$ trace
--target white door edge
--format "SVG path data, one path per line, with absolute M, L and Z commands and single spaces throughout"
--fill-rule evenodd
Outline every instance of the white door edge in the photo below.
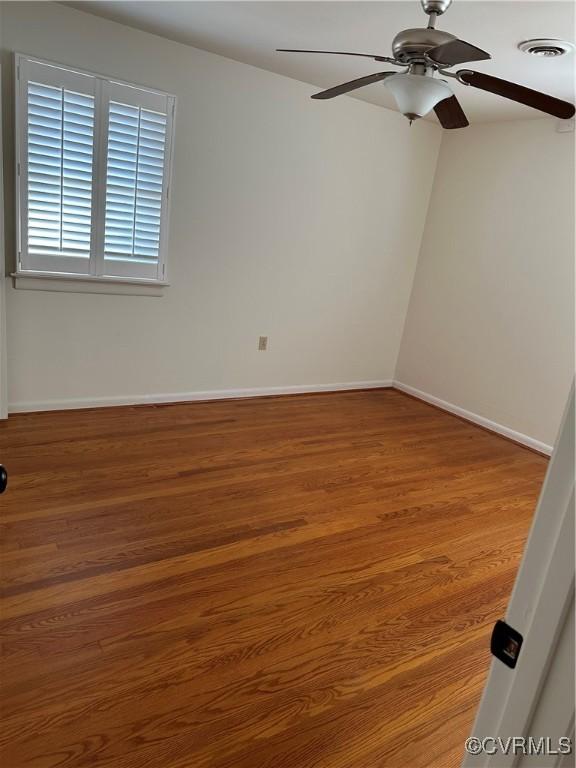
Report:
M 507 623 L 523 636 L 524 642 L 515 669 L 510 669 L 497 659 L 493 660 L 472 732 L 477 739 L 527 736 L 531 720 L 554 653 L 558 637 L 574 598 L 574 464 L 575 416 L 573 383 L 559 433 L 541 493 L 505 619 Z M 493 754 L 464 755 L 463 768 L 507 768 L 517 763 L 518 755 L 498 751 Z

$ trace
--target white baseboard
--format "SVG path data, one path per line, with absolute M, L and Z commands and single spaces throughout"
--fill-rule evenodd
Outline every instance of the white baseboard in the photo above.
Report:
M 161 404 L 181 402 L 204 401 L 224 399 L 247 398 L 282 395 L 384 388 L 393 386 L 392 380 L 378 380 L 312 385 L 294 385 L 236 389 L 199 391 L 163 394 L 84 398 L 58 399 L 42 401 L 24 401 L 10 403 L 8 409 L 10 413 L 92 408 L 127 405 L 152 404 Z
M 438 407 L 544 454 L 551 455 L 553 447 L 533 438 L 422 391 L 398 381 L 389 379 L 312 385 L 295 385 L 219 390 L 211 390 L 163 394 L 84 398 L 57 399 L 42 401 L 25 401 L 9 403 L 8 413 L 47 411 L 104 407 L 128 405 L 159 404 L 227 399 L 263 397 L 268 396 L 371 389 L 392 387 Z
M 392 383 L 395 388 L 456 415 L 464 419 L 497 433 L 546 455 L 551 455 L 553 447 L 527 435 L 518 432 L 512 429 L 469 411 L 461 407 L 448 402 L 403 383 L 396 380 Z

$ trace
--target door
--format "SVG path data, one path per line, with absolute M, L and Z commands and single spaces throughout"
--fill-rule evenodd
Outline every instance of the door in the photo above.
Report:
M 468 747 L 479 754 L 466 754 L 462 768 L 501 768 L 512 766 L 543 768 L 550 766 L 574 766 L 574 756 L 565 754 L 568 748 L 566 739 L 574 734 L 574 466 L 575 413 L 573 384 L 509 605 L 505 622 L 523 637 L 515 668 L 510 668 L 497 658 L 493 660 L 472 733 L 473 742 Z
M 0 229 L 0 419 L 7 419 L 7 367 L 6 344 L 6 309 L 5 282 L 6 284 L 5 249 L 4 234 L 6 230 L 6 222 L 2 222 L 3 226 Z M 0 215 L 5 216 L 3 184 L 3 171 L 4 151 L 2 135 L 2 106 L 3 99 L 0 98 Z M 0 64 L 0 91 L 2 87 L 2 73 Z

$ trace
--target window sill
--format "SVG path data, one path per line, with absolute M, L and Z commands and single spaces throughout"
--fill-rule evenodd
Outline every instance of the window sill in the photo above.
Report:
M 15 289 L 26 290 L 122 295 L 133 295 L 158 297 L 163 295 L 164 289 L 170 284 L 165 282 L 152 281 L 123 278 L 95 277 L 68 275 L 57 275 L 49 273 L 33 272 L 16 272 L 11 275 Z

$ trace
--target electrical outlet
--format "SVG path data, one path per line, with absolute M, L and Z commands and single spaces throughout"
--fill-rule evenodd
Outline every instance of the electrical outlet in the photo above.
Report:
M 259 339 L 258 346 L 258 350 L 261 351 L 265 351 L 267 350 L 268 342 L 268 337 L 266 336 L 260 336 Z

